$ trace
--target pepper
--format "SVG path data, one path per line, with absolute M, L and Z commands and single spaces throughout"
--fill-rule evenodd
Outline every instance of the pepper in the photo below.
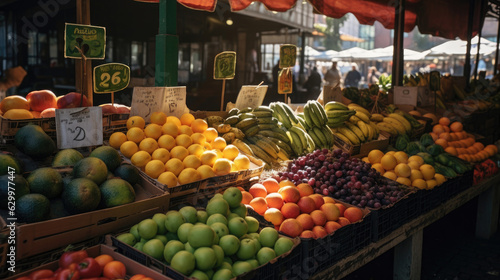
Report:
M 102 268 L 98 262 L 93 258 L 89 257 L 88 257 L 79 262 L 78 265 L 78 269 L 80 273 L 80 277 L 83 278 L 88 278 L 99 277 L 102 273 Z

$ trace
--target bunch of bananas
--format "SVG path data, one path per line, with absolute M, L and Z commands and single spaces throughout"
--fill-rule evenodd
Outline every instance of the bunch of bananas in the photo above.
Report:
M 305 104 L 303 114 L 299 114 L 299 123 L 302 117 L 302 121 L 301 123 L 306 131 L 311 137 L 315 144 L 316 148 L 324 148 L 331 149 L 334 143 L 334 140 L 332 132 L 327 125 L 328 121 L 328 117 L 325 110 L 319 102 L 310 100 Z
M 349 120 L 351 117 L 357 113 L 355 110 L 352 110 L 342 103 L 341 102 L 331 101 L 326 104 L 325 107 L 326 112 L 328 121 L 327 120 L 327 124 L 330 128 L 334 128 L 338 127 L 343 126 L 345 121 Z
M 338 121 L 331 123 L 335 123 L 335 127 L 332 128 L 334 135 L 345 143 L 353 145 L 357 145 L 374 140 L 378 139 L 379 133 L 379 129 L 370 119 L 372 115 L 366 109 L 355 103 L 351 103 L 346 106 L 344 104 L 336 102 L 336 104 L 330 105 L 327 108 L 328 112 L 333 116 L 333 112 L 340 111 L 349 116 L 350 117 L 339 117 L 348 119 L 341 124 L 338 124 Z
M 397 109 L 394 113 L 390 113 L 386 116 L 379 114 L 372 114 L 371 120 L 375 122 L 380 131 L 384 131 L 395 137 L 404 134 L 411 135 L 414 130 L 422 127 L 422 123 L 421 123 L 412 116 L 405 112 Z

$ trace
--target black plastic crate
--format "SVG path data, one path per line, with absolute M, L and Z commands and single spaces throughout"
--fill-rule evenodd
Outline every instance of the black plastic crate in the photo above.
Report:
M 472 169 L 469 171 L 468 171 L 459 177 L 459 185 L 458 187 L 460 191 L 458 192 L 461 192 L 473 186 L 473 178 L 474 170 Z

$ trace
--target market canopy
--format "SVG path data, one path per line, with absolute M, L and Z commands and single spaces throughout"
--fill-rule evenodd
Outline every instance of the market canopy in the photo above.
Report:
M 452 56 L 465 55 L 467 45 L 467 41 L 459 40 L 452 40 L 431 48 L 430 51 L 427 55 L 429 57 Z M 483 55 L 487 55 L 491 54 L 496 51 L 496 43 L 495 43 L 484 38 L 481 38 L 481 44 L 479 49 L 479 53 Z M 476 55 L 479 41 L 479 37 L 477 36 L 471 40 L 471 53 Z
M 469 13 L 473 8 L 472 35 L 477 35 L 487 12 L 487 0 L 478 0 L 474 1 L 464 0 L 405 0 L 405 11 L 404 31 L 409 32 L 418 26 L 420 33 L 451 39 L 459 38 L 465 40 L 467 35 Z M 380 22 L 385 28 L 394 29 L 395 23 L 395 7 L 399 1 L 395 0 L 333 0 L 329 1 L 321 0 L 308 0 L 316 12 L 334 18 L 339 18 L 351 12 L 361 24 L 373 25 L 376 21 Z M 189 8 L 208 11 L 214 11 L 218 0 L 176 0 L 181 4 Z M 292 8 L 298 0 L 258 0 L 268 9 L 273 11 L 284 12 Z M 255 0 L 228 0 L 232 11 L 240 11 L 249 6 Z

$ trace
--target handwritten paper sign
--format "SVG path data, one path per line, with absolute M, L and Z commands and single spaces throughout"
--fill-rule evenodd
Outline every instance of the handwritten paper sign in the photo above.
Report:
M 59 149 L 63 149 L 83 147 L 102 145 L 103 143 L 103 132 L 102 109 L 101 107 L 79 107 L 81 108 L 56 109 L 55 113 L 57 140 L 57 145 Z
M 186 106 L 186 87 L 134 87 L 132 99 L 130 116 L 140 116 L 144 118 L 146 122 L 149 122 L 150 116 L 153 112 L 163 112 L 169 116 L 173 116 L 180 117 L 185 112 Z
M 64 58 L 71 58 L 80 59 L 82 58 L 78 48 L 80 48 L 87 59 L 105 59 L 106 31 L 104 27 L 76 24 L 66 23 L 65 28 L 65 39 Z
M 127 65 L 119 63 L 109 63 L 101 65 L 95 67 L 93 72 L 94 88 L 94 93 L 105 93 L 116 92 L 126 88 L 128 86 L 130 79 L 130 69 Z
M 216 55 L 214 65 L 214 79 L 233 79 L 235 75 L 236 57 L 236 52 L 232 51 L 226 51 Z
M 290 44 L 280 45 L 280 53 L 279 68 L 283 68 L 294 67 L 296 62 L 297 52 L 297 47 L 294 45 Z
M 268 87 L 267 85 L 263 86 L 245 85 L 241 89 L 236 100 L 235 107 L 240 109 L 250 107 L 255 108 L 261 105 L 265 97 Z
M 291 94 L 293 89 L 293 85 L 292 78 L 293 80 L 292 74 L 292 70 L 291 72 L 290 68 L 286 68 L 282 70 L 281 70 L 278 77 L 278 93 L 281 94 Z

